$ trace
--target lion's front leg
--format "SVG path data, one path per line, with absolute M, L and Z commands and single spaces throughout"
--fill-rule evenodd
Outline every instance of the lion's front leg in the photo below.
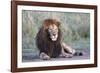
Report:
M 50 58 L 46 53 L 42 52 L 40 54 L 40 59 L 45 60 L 49 60 Z

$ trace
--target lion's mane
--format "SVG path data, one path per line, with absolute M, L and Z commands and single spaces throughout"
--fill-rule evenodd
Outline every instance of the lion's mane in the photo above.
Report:
M 43 24 L 39 30 L 36 37 L 36 43 L 38 50 L 39 48 L 40 53 L 43 52 L 47 54 L 48 56 L 53 57 L 58 57 L 60 55 L 61 51 L 61 31 L 59 25 L 61 24 L 59 22 L 53 19 L 47 19 L 45 20 L 44 20 Z M 52 24 L 53 24 L 57 25 L 58 29 L 58 37 L 56 41 L 52 41 L 50 38 L 49 33 L 47 29 L 49 29 L 47 27 Z

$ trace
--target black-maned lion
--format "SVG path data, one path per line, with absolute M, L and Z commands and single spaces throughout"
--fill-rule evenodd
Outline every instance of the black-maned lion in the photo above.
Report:
M 62 43 L 62 38 L 61 40 L 62 36 L 60 27 L 61 23 L 60 22 L 54 19 L 48 19 L 44 20 L 44 21 L 38 33 L 37 34 L 36 39 L 36 43 L 37 47 L 40 51 L 40 58 L 44 60 L 47 60 L 51 58 L 60 57 L 71 57 L 75 55 L 76 53 L 75 49 L 73 49 L 67 45 L 63 42 Z M 79 55 L 82 55 L 81 51 Z

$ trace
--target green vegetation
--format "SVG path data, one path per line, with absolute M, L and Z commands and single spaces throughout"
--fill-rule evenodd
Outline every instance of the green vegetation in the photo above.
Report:
M 36 53 L 38 52 L 35 44 L 35 38 L 38 31 L 42 24 L 42 21 L 45 19 L 50 18 L 54 18 L 60 21 L 61 22 L 61 26 L 63 41 L 67 44 L 71 45 L 73 48 L 78 49 L 89 49 L 90 47 L 90 14 L 88 13 L 77 13 L 73 12 L 75 13 L 69 12 L 51 12 L 35 11 L 23 10 L 22 13 L 22 44 L 23 52 L 24 54 L 24 49 L 32 49 L 32 51 Z

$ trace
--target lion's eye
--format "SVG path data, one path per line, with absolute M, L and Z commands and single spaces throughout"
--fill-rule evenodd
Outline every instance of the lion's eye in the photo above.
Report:
M 49 31 L 52 31 L 52 29 L 49 29 Z
M 56 32 L 58 32 L 58 29 L 55 29 Z

